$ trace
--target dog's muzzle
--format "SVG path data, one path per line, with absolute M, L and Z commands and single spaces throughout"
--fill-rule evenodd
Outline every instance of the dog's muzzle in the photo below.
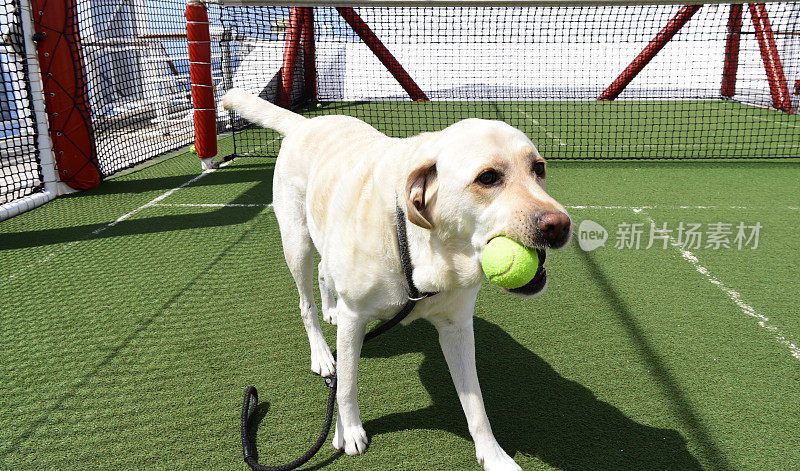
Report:
M 539 261 L 537 272 L 531 281 L 520 287 L 507 290 L 512 293 L 524 296 L 532 296 L 542 291 L 546 285 L 547 281 L 546 271 L 544 265 L 546 258 L 546 253 L 545 249 L 540 249 L 536 249 Z

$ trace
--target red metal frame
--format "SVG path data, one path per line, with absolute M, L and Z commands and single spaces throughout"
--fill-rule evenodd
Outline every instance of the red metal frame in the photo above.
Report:
M 211 41 L 209 29 L 209 22 L 206 7 L 198 3 L 189 3 L 186 8 L 185 15 L 187 22 L 187 36 L 190 67 L 190 74 L 191 90 L 194 113 L 195 137 L 195 149 L 198 156 L 202 159 L 215 157 L 217 153 L 216 124 L 216 107 L 212 77 L 211 50 Z
M 55 159 L 60 179 L 72 188 L 81 190 L 93 188 L 99 185 L 102 179 L 98 168 L 94 135 L 91 125 L 86 75 L 76 15 L 76 0 L 53 1 L 41 0 L 31 0 L 35 31 L 42 37 L 37 48 L 43 82 L 43 89 Z
M 767 11 L 764 3 L 750 3 L 749 8 L 769 84 L 774 107 L 787 113 L 792 113 L 791 100 L 786 80 L 781 63 Z
M 280 107 L 290 108 L 292 100 L 293 85 L 298 53 L 300 49 L 304 17 L 303 8 L 297 7 L 293 7 L 290 11 L 289 23 L 286 34 L 282 68 L 280 72 L 280 83 L 277 93 L 276 102 Z
M 400 84 L 413 100 L 418 101 L 430 101 L 425 94 L 402 66 L 352 7 L 336 7 L 339 13 L 356 33 Z
M 764 3 L 749 3 L 749 8 L 769 84 L 774 107 L 788 113 L 792 113 L 791 98 L 766 8 Z M 599 100 L 614 100 L 699 9 L 702 5 L 685 5 L 650 42 L 606 90 L 600 95 Z M 742 4 L 732 4 L 727 27 L 728 31 L 725 44 L 725 56 L 720 94 L 725 97 L 733 97 L 735 93 L 742 22 Z
M 306 96 L 312 100 L 316 100 L 318 95 L 317 90 L 317 80 L 316 57 L 314 31 L 314 11 L 313 7 L 305 7 L 303 10 L 302 42 L 304 55 L 304 79 Z
M 735 93 L 740 46 L 740 42 L 742 26 L 742 4 L 731 4 L 730 11 L 727 27 L 728 32 L 726 37 L 725 46 L 725 55 L 720 95 L 726 97 L 733 97 Z
M 606 90 L 600 95 L 599 100 L 614 100 L 638 74 L 689 20 L 703 5 L 685 5 L 679 11 L 628 66 Z

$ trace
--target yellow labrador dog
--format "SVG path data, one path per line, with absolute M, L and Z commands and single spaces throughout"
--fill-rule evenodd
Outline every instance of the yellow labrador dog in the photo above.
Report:
M 475 444 L 477 460 L 488 470 L 516 470 L 521 469 L 496 442 L 487 417 L 477 377 L 474 350 L 473 315 L 477 294 L 484 278 L 480 263 L 483 247 L 492 237 L 504 235 L 532 248 L 561 248 L 570 240 L 571 222 L 563 206 L 545 192 L 545 162 L 524 133 L 502 122 L 473 119 L 463 120 L 442 130 L 402 139 L 388 137 L 362 121 L 349 116 L 331 115 L 307 119 L 235 88 L 226 94 L 222 104 L 252 122 L 274 130 L 284 136 L 275 168 L 273 186 L 273 208 L 278 219 L 286 261 L 299 291 L 301 313 L 311 346 L 311 370 L 323 376 L 338 373 L 338 414 L 332 446 L 350 455 L 363 454 L 368 444 L 357 401 L 357 367 L 367 323 L 393 317 L 410 298 L 400 259 L 395 224 L 398 206 L 412 224 L 407 225 L 407 239 L 413 267 L 413 281 L 420 291 L 440 293 L 419 302 L 405 323 L 423 317 L 434 324 Z M 313 292 L 313 248 L 321 254 L 318 275 L 324 321 L 337 325 L 336 364 L 320 328 Z M 531 283 L 512 292 L 532 296 L 544 290 L 547 279 L 537 275 Z

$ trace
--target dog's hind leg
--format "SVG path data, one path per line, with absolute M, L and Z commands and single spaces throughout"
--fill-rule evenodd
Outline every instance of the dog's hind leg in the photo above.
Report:
M 318 266 L 318 271 L 319 285 L 323 315 L 323 320 L 333 325 L 337 325 L 337 320 L 336 299 L 334 289 L 332 285 L 332 281 L 327 273 L 325 269 L 324 262 L 320 262 Z
M 296 202 L 303 200 L 299 196 L 285 193 L 292 193 L 291 188 L 277 187 L 273 196 L 275 213 L 279 223 L 284 254 L 287 264 L 296 284 L 300 298 L 299 305 L 304 326 L 309 339 L 311 354 L 311 370 L 324 377 L 332 375 L 335 371 L 335 362 L 325 339 L 319 323 L 316 304 L 313 295 L 313 256 L 314 246 L 307 227 L 302 207 L 298 207 Z

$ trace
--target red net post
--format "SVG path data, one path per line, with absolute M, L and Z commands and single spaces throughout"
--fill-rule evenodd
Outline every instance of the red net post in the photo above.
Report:
M 195 3 L 188 3 L 185 12 L 190 69 L 190 76 L 192 100 L 194 111 L 195 139 L 195 149 L 200 159 L 209 159 L 217 155 L 216 122 L 216 107 L 212 77 L 211 50 L 211 43 L 207 10 L 203 4 Z
M 316 100 L 318 95 L 317 90 L 316 50 L 315 49 L 314 26 L 314 11 L 313 7 L 303 8 L 302 42 L 304 55 L 304 79 L 306 96 L 311 100 Z
M 742 14 L 743 6 L 740 4 L 731 4 L 730 11 L 727 27 L 727 34 L 725 44 L 725 55 L 723 69 L 722 81 L 720 94 L 724 97 L 733 97 L 735 93 L 739 57 L 742 22 Z
M 768 14 L 764 3 L 750 3 L 749 8 L 769 84 L 774 107 L 787 113 L 792 113 L 791 99 L 782 66 Z
M 304 8 L 294 7 L 290 10 L 289 24 L 286 32 L 283 62 L 281 70 L 281 81 L 276 100 L 277 104 L 282 107 L 287 108 L 291 107 L 293 92 L 293 86 L 296 68 L 298 54 L 300 49 L 300 45 L 303 26 Z
M 413 100 L 418 101 L 428 101 L 428 97 L 425 94 L 402 66 L 352 7 L 337 7 L 337 10 L 340 14 L 361 39 L 400 84 Z
M 93 129 L 91 125 L 86 75 L 77 19 L 77 5 L 75 0 L 54 1 L 34 0 L 31 3 L 35 30 L 40 41 L 37 50 L 41 70 L 45 104 L 56 163 L 60 180 L 72 188 L 80 190 L 94 188 L 100 184 L 101 176 L 98 166 Z
M 685 5 L 679 11 L 651 41 L 606 90 L 600 95 L 599 100 L 614 100 L 627 86 L 690 19 L 703 5 Z

